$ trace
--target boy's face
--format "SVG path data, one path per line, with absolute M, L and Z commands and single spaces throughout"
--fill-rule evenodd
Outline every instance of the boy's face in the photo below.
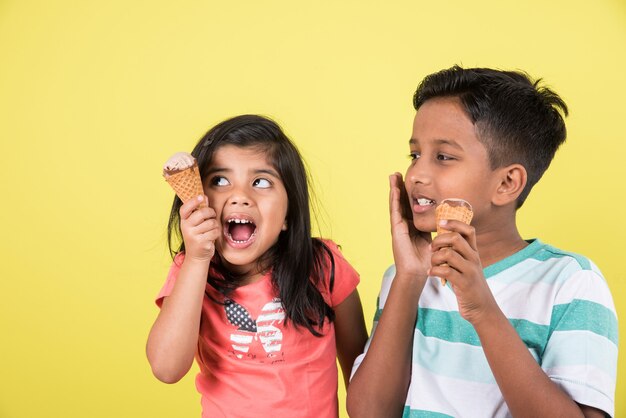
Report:
M 459 198 L 469 201 L 473 208 L 474 218 L 472 224 L 476 226 L 481 220 L 481 214 L 485 214 L 491 204 L 492 195 L 498 184 L 494 171 L 491 170 L 486 149 L 478 138 L 475 127 L 464 111 L 458 98 L 436 98 L 426 101 L 418 110 L 414 120 L 412 136 L 409 144 L 412 161 L 406 172 L 405 183 L 415 226 L 419 231 L 436 231 L 435 207 L 445 198 Z

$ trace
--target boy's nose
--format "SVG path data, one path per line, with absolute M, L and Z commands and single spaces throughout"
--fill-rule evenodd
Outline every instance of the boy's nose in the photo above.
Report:
M 420 163 L 419 161 L 414 164 L 408 168 L 406 175 L 406 181 L 412 184 L 423 183 L 421 184 L 426 184 L 430 183 L 430 176 L 429 176 L 424 163 Z

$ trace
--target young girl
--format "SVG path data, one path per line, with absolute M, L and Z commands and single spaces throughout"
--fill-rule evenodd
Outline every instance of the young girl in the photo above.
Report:
M 179 198 L 174 199 L 168 227 L 168 242 L 175 257 L 165 284 L 156 301 L 161 310 L 148 336 L 147 356 L 155 376 L 165 383 L 175 383 L 188 372 L 195 357 L 200 369 L 195 385 L 202 396 L 203 417 L 295 417 L 336 417 L 338 413 L 336 356 L 339 360 L 346 383 L 354 360 L 362 352 L 367 336 L 357 287 L 359 276 L 343 257 L 333 242 L 311 237 L 307 176 L 299 152 L 275 122 L 260 116 L 244 115 L 227 120 L 214 127 L 201 139 L 192 152 L 197 161 L 206 194 L 183 204 Z M 177 235 L 183 241 L 177 251 L 172 250 Z

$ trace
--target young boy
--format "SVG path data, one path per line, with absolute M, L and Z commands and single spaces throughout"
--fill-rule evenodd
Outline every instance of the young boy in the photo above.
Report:
M 516 212 L 549 165 L 558 147 L 565 141 L 566 129 L 560 111 L 567 115 L 567 106 L 555 92 L 530 81 L 526 74 L 485 69 L 464 69 L 456 66 L 426 77 L 413 95 L 416 114 L 409 143 L 412 160 L 404 181 L 398 172 L 390 177 L 390 214 L 395 265 L 384 274 L 373 331 L 364 353 L 356 359 L 348 392 L 347 404 L 350 417 L 600 417 L 613 414 L 617 357 L 617 318 L 608 286 L 597 267 L 587 258 L 551 247 L 536 239 L 524 241 L 516 228 Z M 439 222 L 450 232 L 431 239 L 431 232 L 436 231 L 435 206 L 445 198 L 463 198 L 471 204 L 474 215 L 471 226 L 452 220 Z

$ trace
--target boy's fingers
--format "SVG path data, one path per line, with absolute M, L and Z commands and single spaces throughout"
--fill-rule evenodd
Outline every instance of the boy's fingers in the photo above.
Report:
M 475 237 L 475 229 L 471 226 L 464 223 L 460 221 L 454 220 L 446 220 L 444 224 L 439 223 L 439 225 L 448 231 L 457 233 L 461 235 L 468 243 L 472 249 L 476 251 L 477 249 Z M 441 240 L 437 240 L 442 242 L 441 246 L 446 246 L 450 244 L 443 244 L 454 237 L 450 236 L 444 233 L 437 236 L 441 236 Z
M 399 183 L 401 183 L 401 176 L 399 173 L 395 173 L 389 177 L 390 182 L 389 205 L 390 217 L 393 225 L 397 224 L 398 222 L 402 221 L 402 214 L 400 208 L 400 189 Z
M 457 251 L 451 247 L 444 247 L 433 253 L 431 260 L 433 266 L 438 266 L 447 265 L 451 267 L 456 269 L 464 260 L 463 256 Z
M 449 265 L 441 265 L 437 266 L 432 266 L 428 274 L 432 276 L 438 277 L 446 280 L 452 283 L 452 284 L 456 284 L 460 273 L 454 268 Z

